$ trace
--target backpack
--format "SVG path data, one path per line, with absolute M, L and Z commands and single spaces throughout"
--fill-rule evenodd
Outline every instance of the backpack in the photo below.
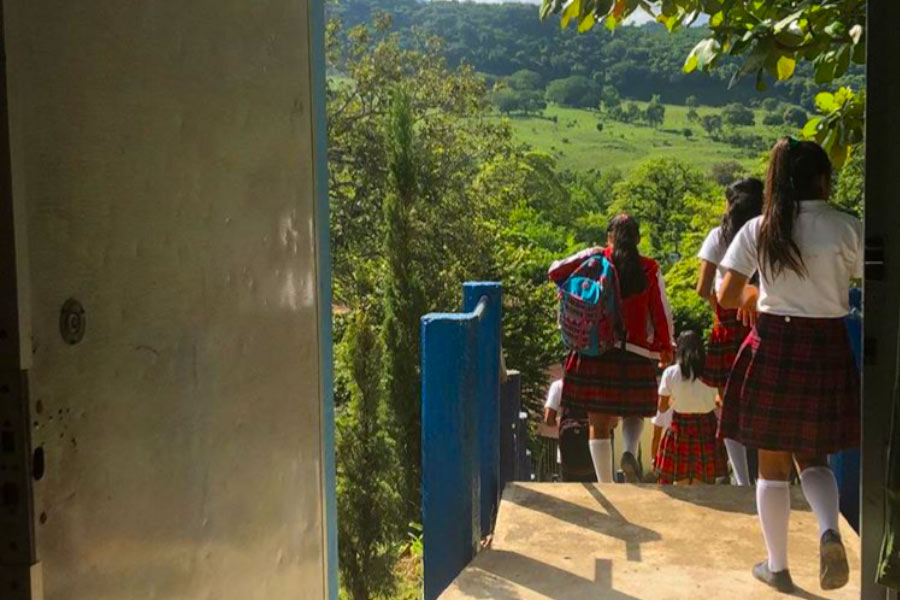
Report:
M 557 282 L 559 290 L 559 323 L 562 339 L 567 348 L 587 356 L 599 356 L 612 348 L 624 345 L 625 333 L 621 310 L 621 300 L 616 270 L 612 262 L 600 251 L 583 258 L 584 254 L 576 255 L 581 261 L 561 282 Z

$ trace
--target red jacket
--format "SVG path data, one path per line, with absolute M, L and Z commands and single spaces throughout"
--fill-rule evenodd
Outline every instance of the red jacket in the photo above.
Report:
M 672 348 L 674 333 L 674 325 L 671 312 L 666 295 L 664 282 L 657 262 L 649 258 L 640 257 L 647 280 L 647 285 L 643 291 L 623 299 L 622 310 L 626 331 L 626 350 L 650 358 L 659 359 L 660 351 Z M 589 248 L 552 264 L 548 274 L 551 280 L 559 283 L 563 281 L 585 260 L 590 256 L 601 252 L 611 261 L 611 248 Z

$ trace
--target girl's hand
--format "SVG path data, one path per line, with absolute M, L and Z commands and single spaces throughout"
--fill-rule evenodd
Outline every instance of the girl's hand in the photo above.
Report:
M 744 289 L 741 296 L 741 305 L 738 309 L 737 314 L 738 319 L 747 327 L 754 327 L 757 322 L 758 313 L 757 306 L 759 291 L 757 287 L 748 284 Z
M 672 364 L 673 358 L 673 353 L 671 349 L 667 349 L 660 352 L 659 368 L 665 368 Z

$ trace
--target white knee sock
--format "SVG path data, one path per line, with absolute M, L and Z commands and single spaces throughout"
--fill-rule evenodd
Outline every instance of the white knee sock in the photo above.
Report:
M 830 529 L 839 532 L 839 494 L 836 479 L 831 469 L 824 466 L 817 466 L 805 469 L 800 474 L 801 485 L 804 494 L 818 520 L 820 536 Z
M 788 568 L 787 552 L 788 548 L 788 529 L 790 513 L 790 496 L 789 483 L 785 481 L 766 480 L 758 478 L 756 484 L 756 496 L 758 513 L 768 553 L 768 561 L 769 569 L 773 572 L 778 572 Z
M 611 439 L 593 439 L 589 440 L 589 447 L 591 456 L 598 482 L 603 483 L 613 483 L 612 454 L 612 450 Z
M 643 430 L 644 423 L 644 419 L 639 417 L 628 417 L 623 419 L 622 424 L 623 441 L 624 451 L 630 452 L 633 456 L 637 457 L 641 434 Z
M 725 439 L 724 443 L 737 485 L 742 486 L 746 486 L 750 485 L 750 481 L 746 449 L 744 445 L 732 439 Z

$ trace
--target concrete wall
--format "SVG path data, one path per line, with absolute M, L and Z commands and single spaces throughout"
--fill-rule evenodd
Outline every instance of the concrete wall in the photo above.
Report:
M 328 360 L 318 341 L 328 339 L 328 306 L 317 261 L 328 261 L 316 228 L 326 221 L 317 208 L 316 172 L 322 173 L 321 97 L 313 101 L 313 81 L 321 81 L 321 46 L 310 46 L 310 27 L 319 34 L 322 7 L 303 0 L 132 0 L 100 1 L 5 0 L 4 4 L 14 193 L 22 249 L 19 263 L 33 335 L 23 342 L 31 390 L 32 442 L 46 453 L 46 474 L 34 484 L 37 559 L 41 562 L 45 598 L 70 600 L 210 598 L 241 600 L 314 599 L 326 597 L 334 567 L 327 552 L 329 471 Z M 84 306 L 87 326 L 82 342 L 69 346 L 59 334 L 60 307 L 71 296 Z

